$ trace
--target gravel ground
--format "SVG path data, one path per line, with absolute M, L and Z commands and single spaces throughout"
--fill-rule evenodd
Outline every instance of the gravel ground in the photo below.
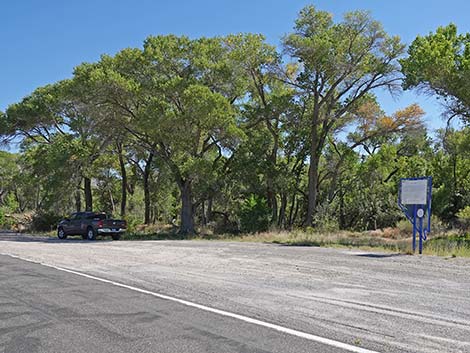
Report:
M 470 352 L 470 259 L 444 258 L 428 256 L 415 256 L 308 247 L 293 247 L 270 244 L 205 241 L 105 241 L 89 242 L 78 240 L 59 241 L 54 239 L 0 234 L 0 253 L 13 254 L 27 259 L 76 270 L 149 290 L 281 325 L 320 336 L 382 352 Z

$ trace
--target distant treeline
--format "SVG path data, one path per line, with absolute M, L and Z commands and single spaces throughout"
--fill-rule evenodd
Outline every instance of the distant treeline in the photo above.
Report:
M 408 49 L 398 37 L 389 35 L 368 13 L 357 11 L 346 14 L 340 22 L 335 22 L 329 13 L 308 6 L 299 13 L 292 32 L 283 38 L 280 52 L 259 34 L 241 34 L 218 37 L 193 39 L 171 35 L 147 37 L 142 48 L 126 48 L 113 56 L 103 55 L 98 62 L 82 64 L 75 68 L 72 78 L 38 88 L 20 102 L 10 105 L 4 113 L 0 112 L 0 136 L 5 143 L 21 141 L 19 153 L 0 152 L 0 222 L 5 222 L 5 213 L 28 213 L 60 215 L 80 210 L 101 210 L 123 216 L 131 223 L 178 222 L 181 233 L 193 233 L 199 226 L 210 226 L 221 232 L 262 230 L 272 227 L 289 229 L 299 227 L 364 230 L 393 226 L 402 217 L 396 205 L 399 178 L 430 175 L 434 177 L 433 213 L 452 226 L 470 204 L 470 101 L 470 34 L 459 35 L 454 25 L 443 27 L 425 37 L 418 37 Z M 386 115 L 373 93 L 380 89 L 395 94 L 412 87 L 441 97 L 449 128 L 429 134 L 423 123 L 424 111 L 415 104 Z M 450 129 L 452 119 L 460 121 L 460 129 Z

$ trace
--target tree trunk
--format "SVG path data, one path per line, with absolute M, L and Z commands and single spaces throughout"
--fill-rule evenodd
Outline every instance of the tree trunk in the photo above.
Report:
M 85 201 L 85 211 L 92 211 L 93 209 L 92 189 L 91 188 L 91 179 L 85 176 L 84 181 Z
M 282 193 L 281 196 L 281 204 L 279 212 L 278 223 L 278 227 L 282 228 L 283 227 L 286 225 L 286 217 L 287 199 L 287 195 L 284 193 Z
M 208 223 L 212 221 L 212 219 L 213 197 L 211 196 L 209 196 L 207 202 L 206 214 L 205 219 L 206 217 L 206 222 Z
M 36 203 L 35 207 L 36 211 L 39 211 L 41 205 L 40 198 L 40 187 L 39 182 L 36 188 Z
M 267 184 L 267 204 L 268 206 L 271 210 L 271 223 L 275 224 L 277 221 L 278 207 L 276 195 L 274 188 L 272 177 L 268 175 Z
M 292 220 L 292 225 L 294 224 L 297 218 L 298 213 L 299 209 L 299 205 L 300 203 L 298 199 L 296 197 L 295 200 L 296 202 L 294 214 Z
M 154 153 L 150 153 L 145 166 L 143 173 L 144 198 L 144 205 L 145 209 L 144 216 L 144 224 L 150 224 L 151 220 L 151 211 L 150 188 L 150 182 L 151 166 L 154 155 Z
M 316 92 L 315 97 L 314 109 L 312 119 L 312 124 L 310 134 L 310 153 L 308 177 L 308 202 L 307 213 L 305 221 L 305 226 L 313 226 L 313 221 L 317 200 L 318 169 L 319 161 L 320 157 L 319 144 L 319 134 L 318 130 L 319 126 L 319 114 L 320 116 L 318 95 Z
M 124 163 L 124 159 L 122 156 L 122 152 L 120 149 L 119 154 L 119 165 L 121 169 L 121 218 L 123 218 L 126 216 L 127 196 L 127 179 L 126 164 Z
M 81 212 L 82 205 L 81 204 L 81 195 L 80 190 L 77 190 L 75 193 L 75 200 L 76 212 Z
M 339 228 L 342 229 L 346 229 L 346 223 L 344 211 L 344 206 L 345 208 L 344 201 L 344 195 L 342 182 L 340 179 L 338 183 L 339 189 L 339 198 L 340 196 L 339 203 Z
M 207 225 L 206 212 L 205 202 L 204 199 L 201 203 L 201 222 L 203 226 L 205 226 Z
M 75 204 L 76 212 L 81 212 L 82 207 L 81 198 L 81 194 L 80 189 L 77 189 L 75 193 Z
M 151 209 L 150 200 L 150 192 L 149 181 L 149 177 L 144 174 L 143 187 L 144 185 L 144 209 L 145 207 L 144 216 L 144 224 L 150 224 L 150 207 Z
M 306 218 L 306 226 L 313 226 L 313 220 L 317 203 L 317 195 L 318 175 L 319 157 L 316 156 L 316 150 L 310 157 L 310 163 L 308 175 L 308 206 Z
M 121 176 L 122 180 L 121 181 L 121 197 L 120 214 L 121 218 L 124 218 L 126 214 L 127 196 L 127 186 L 128 182 L 127 178 L 127 174 L 125 166 L 124 159 L 122 153 L 122 146 L 118 145 L 118 153 L 120 168 Z
M 291 204 L 289 209 L 288 224 L 288 225 L 290 229 L 292 227 L 294 222 L 293 218 L 293 214 L 295 206 L 296 200 L 296 193 L 294 192 L 292 196 Z
M 181 219 L 180 234 L 194 234 L 195 230 L 194 229 L 193 210 L 192 197 L 192 180 L 181 180 L 180 185 L 179 183 L 180 188 L 181 198 Z
M 273 137 L 273 147 L 269 159 L 270 170 L 267 176 L 267 191 L 268 205 L 271 209 L 272 212 L 271 221 L 272 224 L 276 224 L 278 217 L 278 212 L 277 193 L 275 189 L 274 183 L 274 179 L 272 174 L 277 170 L 277 157 L 279 146 L 279 138 L 277 126 L 277 122 L 275 129 L 270 122 L 267 122 L 267 126 Z

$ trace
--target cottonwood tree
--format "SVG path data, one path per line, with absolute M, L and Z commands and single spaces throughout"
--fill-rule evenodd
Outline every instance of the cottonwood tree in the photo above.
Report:
M 151 187 L 150 189 L 152 173 L 155 169 L 155 145 L 150 145 L 148 149 L 147 148 L 143 148 L 136 143 L 131 142 L 130 147 L 128 150 L 127 159 L 133 166 L 134 168 L 141 177 L 144 194 L 144 224 L 149 224 L 151 221 Z
M 426 93 L 436 95 L 443 100 L 443 104 L 446 109 L 446 114 L 449 120 L 457 116 L 470 124 L 470 33 L 459 35 L 454 24 L 439 28 L 435 32 L 423 37 L 418 35 L 408 49 L 408 58 L 400 60 L 402 70 L 406 77 L 403 84 L 405 89 L 416 88 Z
M 433 166 L 433 187 L 435 191 L 433 194 L 433 206 L 436 214 L 442 219 L 452 224 L 456 221 L 458 211 L 464 208 L 470 204 L 470 127 L 467 126 L 460 130 L 450 129 L 452 128 L 438 130 L 435 142 L 435 150 L 430 159 Z
M 380 23 L 372 19 L 368 13 L 355 11 L 346 14 L 342 22 L 334 23 L 331 14 L 323 11 L 318 11 L 312 6 L 307 6 L 300 13 L 295 25 L 294 32 L 286 36 L 283 41 L 285 52 L 298 61 L 299 71 L 294 81 L 285 76 L 285 81 L 297 88 L 299 95 L 298 101 L 304 105 L 309 122 L 309 138 L 308 207 L 306 217 L 306 225 L 312 225 L 316 205 L 320 158 L 328 136 L 338 128 L 344 126 L 351 115 L 347 114 L 359 100 L 374 89 L 383 88 L 393 91 L 398 88 L 400 83 L 398 59 L 403 53 L 405 47 L 397 36 L 391 37 L 383 29 Z
M 261 35 L 247 34 L 249 35 L 231 35 L 224 40 L 230 51 L 230 56 L 239 71 L 239 77 L 243 79 L 244 89 L 248 96 L 240 107 L 244 130 L 251 140 L 261 142 L 256 148 L 258 149 L 256 157 L 261 164 L 260 172 L 264 175 L 266 192 L 267 205 L 272 210 L 271 223 L 275 224 L 278 220 L 280 214 L 282 219 L 285 214 L 285 192 L 279 189 L 279 179 L 286 169 L 283 163 L 278 163 L 281 156 L 287 154 L 283 151 L 285 137 L 290 133 L 286 127 L 293 127 L 289 123 L 289 114 L 294 108 L 294 89 L 277 78 L 278 71 L 282 69 L 281 57 L 274 47 L 265 42 L 265 38 Z M 281 193 L 281 207 L 278 206 L 278 193 Z M 265 136 L 261 137 L 266 132 Z
M 153 152 L 168 165 L 179 188 L 181 197 L 181 233 L 194 233 L 194 207 L 193 186 L 212 169 L 214 161 L 222 156 L 224 150 L 237 143 L 241 132 L 236 123 L 236 116 L 232 103 L 237 97 L 237 93 L 232 89 L 234 74 L 227 59 L 226 50 L 219 38 L 191 40 L 186 37 L 170 36 L 149 37 L 145 42 L 143 51 L 129 49 L 117 54 L 114 58 L 104 57 L 101 62 L 88 68 L 85 73 L 94 86 L 102 109 L 112 109 L 116 114 L 105 113 L 102 117 L 120 125 L 137 139 L 148 150 Z
M 91 183 L 93 162 L 97 159 L 110 142 L 110 136 L 103 140 L 95 133 L 104 127 L 96 124 L 97 120 L 92 116 L 100 114 L 99 109 L 90 104 L 93 93 L 85 90 L 81 87 L 79 82 L 72 80 L 63 80 L 51 85 L 44 86 L 37 89 L 23 100 L 8 107 L 4 127 L 7 135 L 13 138 L 19 137 L 38 146 L 42 146 L 40 150 L 45 150 L 47 145 L 55 145 L 55 141 L 62 141 L 58 146 L 71 149 L 63 152 L 64 155 L 71 153 L 75 168 L 72 177 L 78 177 L 77 186 L 83 178 L 83 188 L 85 196 L 85 210 L 93 210 L 92 188 Z
M 331 201 L 336 188 L 336 182 L 341 170 L 342 165 L 350 150 L 363 149 L 364 153 L 371 155 L 382 144 L 388 140 L 402 136 L 405 137 L 414 131 L 421 130 L 423 127 L 422 118 L 425 114 L 419 105 L 413 104 L 390 115 L 386 114 L 380 107 L 374 96 L 367 95 L 357 102 L 357 106 L 352 107 L 349 113 L 351 121 L 355 123 L 354 130 L 349 133 L 345 141 L 340 141 L 341 147 L 341 151 L 337 147 L 335 140 L 332 136 L 329 141 L 333 145 L 335 152 L 340 156 L 331 171 L 331 175 L 329 199 Z

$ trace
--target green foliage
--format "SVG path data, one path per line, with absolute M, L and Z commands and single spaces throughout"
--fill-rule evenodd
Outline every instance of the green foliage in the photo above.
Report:
M 314 219 L 314 226 L 313 230 L 321 232 L 333 232 L 339 230 L 339 225 L 337 217 L 335 217 L 335 213 L 333 209 L 327 204 L 322 204 L 317 207 L 316 213 Z
M 459 211 L 457 214 L 458 219 L 461 225 L 465 230 L 470 231 L 470 206 L 466 206 L 466 207 Z
M 457 35 L 457 28 L 453 23 L 447 26 L 438 28 L 435 32 L 423 37 L 418 35 L 408 50 L 409 57 L 401 60 L 402 70 L 406 77 L 404 83 L 406 89 L 415 87 L 424 89 L 442 98 L 450 116 L 458 116 L 470 123 L 470 33 Z
M 462 130 L 458 131 L 451 129 L 439 132 L 436 142 L 436 146 L 437 150 L 430 159 L 432 162 L 432 169 L 434 178 L 433 182 L 434 186 L 433 203 L 434 212 L 444 221 L 453 225 L 457 220 L 457 212 L 470 204 L 470 153 L 468 148 L 470 141 L 470 128 L 465 126 Z
M 270 228 L 291 229 L 314 226 L 315 233 L 349 229 L 361 231 L 398 226 L 403 232 L 408 231 L 396 202 L 399 178 L 433 175 L 433 211 L 443 222 L 442 228 L 466 224 L 470 195 L 470 128 L 448 129 L 429 135 L 422 123 L 423 111 L 415 104 L 388 115 L 380 106 L 374 90 L 382 87 L 392 91 L 400 89 L 401 74 L 398 59 L 406 49 L 398 37 L 389 35 L 367 12 L 352 11 L 336 22 L 331 14 L 307 5 L 300 13 L 291 33 L 284 37 L 282 54 L 259 34 L 239 34 L 222 37 L 199 38 L 171 35 L 149 36 L 141 48 L 127 48 L 114 55 L 103 55 L 98 62 L 79 64 L 71 78 L 38 88 L 0 114 L 0 140 L 21 142 L 19 153 L 0 152 L 0 207 L 3 213 L 35 213 L 34 228 L 48 230 L 56 223 L 55 215 L 91 207 L 125 217 L 133 230 L 144 218 L 151 223 L 180 223 L 183 233 L 193 233 L 197 226 L 214 231 L 236 231 L 257 232 Z M 410 46 L 408 58 L 400 61 L 405 75 L 405 88 L 423 88 L 444 98 L 449 113 L 468 118 L 470 54 L 469 35 L 459 35 L 452 24 L 417 40 Z M 358 243 L 357 239 L 340 241 Z
M 0 207 L 0 227 L 4 227 L 4 226 L 6 222 L 5 212 L 3 207 Z
M 266 231 L 269 225 L 269 221 L 270 209 L 268 208 L 266 199 L 257 195 L 251 194 L 242 204 L 240 212 L 241 231 L 251 233 Z
M 425 254 L 429 254 L 441 256 L 447 256 L 451 255 L 453 257 L 461 256 L 468 257 L 470 256 L 470 233 L 465 234 L 460 234 L 446 235 L 433 238 L 425 242 L 423 250 Z

